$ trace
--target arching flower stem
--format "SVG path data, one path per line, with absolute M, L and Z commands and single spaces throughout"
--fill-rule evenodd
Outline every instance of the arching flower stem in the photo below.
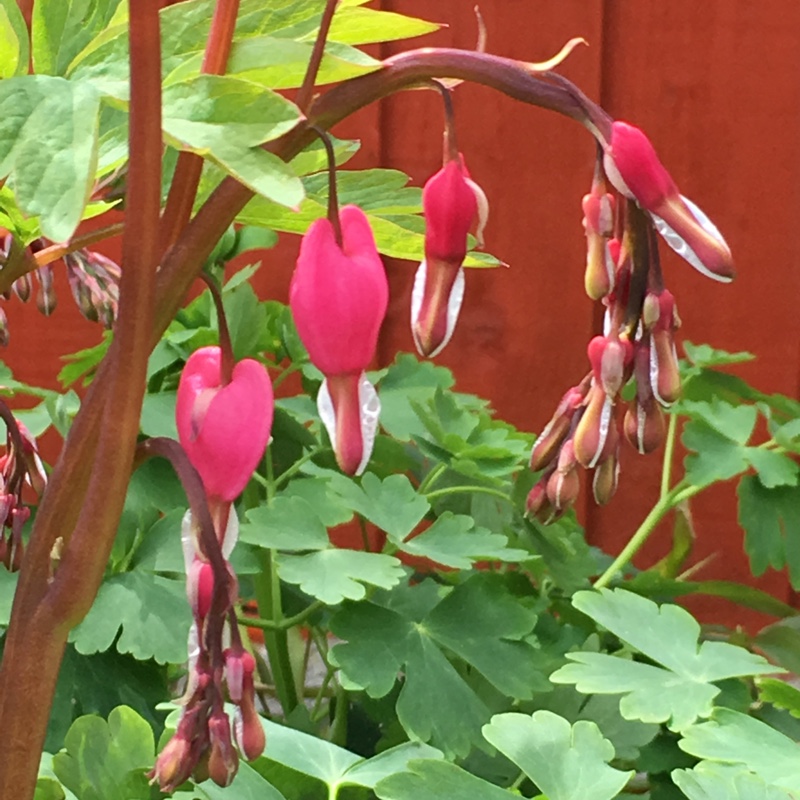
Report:
M 340 218 L 336 174 L 336 165 L 335 152 L 330 137 L 327 132 L 318 126 L 312 128 L 324 145 L 328 161 L 328 200 L 327 217 L 332 225 L 336 242 L 339 247 L 343 248 L 343 241 Z

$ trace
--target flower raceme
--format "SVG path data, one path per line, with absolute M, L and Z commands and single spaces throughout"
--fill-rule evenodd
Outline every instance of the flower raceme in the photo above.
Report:
M 230 503 L 242 492 L 263 454 L 269 439 L 273 414 L 273 394 L 270 379 L 263 365 L 253 359 L 244 359 L 234 365 L 231 382 L 223 386 L 221 370 L 222 355 L 219 346 L 198 348 L 189 358 L 182 373 L 177 394 L 176 419 L 180 442 L 192 464 L 200 474 L 208 497 Z
M 614 121 L 610 141 L 606 147 L 603 161 L 605 171 L 614 188 L 627 198 L 633 200 L 650 215 L 657 229 L 671 248 L 703 274 L 718 281 L 729 282 L 735 275 L 730 249 L 719 231 L 702 210 L 680 193 L 675 183 L 660 161 L 649 139 L 639 128 L 621 121 Z
M 478 217 L 477 240 L 482 247 L 482 233 L 488 217 L 488 204 L 484 193 L 470 178 L 462 156 L 451 159 L 433 176 L 428 180 L 423 190 L 423 208 L 426 225 L 425 242 L 425 257 L 416 274 L 413 288 L 411 316 L 412 332 L 418 351 L 424 356 L 436 356 L 451 339 L 463 299 L 465 279 L 462 265 L 467 253 L 467 237 L 474 220 Z
M 317 398 L 321 418 L 333 444 L 337 461 L 343 472 L 353 475 L 362 473 L 370 458 L 376 432 L 380 403 L 375 389 L 363 374 L 374 357 L 380 328 L 388 306 L 388 282 L 367 217 L 359 207 L 348 205 L 340 210 L 341 245 L 337 240 L 333 224 L 326 218 L 314 221 L 303 238 L 297 263 L 290 285 L 290 305 L 298 332 L 312 362 L 325 376 Z

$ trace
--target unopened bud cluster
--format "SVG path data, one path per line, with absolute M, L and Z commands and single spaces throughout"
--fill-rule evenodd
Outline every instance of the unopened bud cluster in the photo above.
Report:
M 23 503 L 23 487 L 25 483 L 29 484 L 40 498 L 48 481 L 38 451 L 36 442 L 22 423 L 15 423 L 19 433 L 18 438 L 13 435 L 9 425 L 9 420 L 6 420 L 8 431 L 5 453 L 0 458 L 0 561 L 10 572 L 19 570 L 24 552 L 22 531 L 31 514 L 30 508 Z
M 534 472 L 544 471 L 527 498 L 527 513 L 545 522 L 555 519 L 573 505 L 580 491 L 579 468 L 591 470 L 594 499 L 600 504 L 607 503 L 616 491 L 619 472 L 619 449 L 622 436 L 642 455 L 654 451 L 665 440 L 666 428 L 663 409 L 676 401 L 680 393 L 680 378 L 674 336 L 680 324 L 673 294 L 664 287 L 657 247 L 658 235 L 703 274 L 724 282 L 734 275 L 729 249 L 716 228 L 695 205 L 680 194 L 643 133 L 627 123 L 614 122 L 611 138 L 596 166 L 592 189 L 582 200 L 587 247 L 585 289 L 590 298 L 605 305 L 604 333 L 592 339 L 586 349 L 592 372 L 564 395 L 553 417 L 532 447 L 530 466 Z M 635 381 L 635 396 L 622 414 L 620 392 L 632 377 Z M 606 178 L 619 195 L 607 191 Z
M 112 260 L 97 252 L 81 249 L 64 255 L 63 260 L 66 267 L 69 284 L 74 299 L 84 317 L 91 321 L 100 322 L 108 329 L 112 327 L 117 315 L 119 295 L 120 267 Z M 53 264 L 49 263 L 38 266 L 34 256 L 48 245 L 45 239 L 37 239 L 15 253 L 12 247 L 12 236 L 7 233 L 3 239 L 0 261 L 4 268 L 12 267 L 16 275 L 17 267 L 11 263 L 12 259 L 23 260 L 21 276 L 12 283 L 10 289 L 2 295 L 6 301 L 13 295 L 26 304 L 35 293 L 36 306 L 43 315 L 50 316 L 57 307 L 57 295 L 55 290 Z M 7 346 L 10 340 L 7 317 L 4 308 L 0 304 L 0 345 Z

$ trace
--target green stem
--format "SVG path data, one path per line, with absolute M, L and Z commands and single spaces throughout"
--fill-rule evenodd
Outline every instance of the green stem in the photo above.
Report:
M 508 502 L 511 502 L 508 493 L 490 487 L 478 486 L 455 486 L 453 487 L 447 487 L 427 492 L 421 492 L 429 501 L 440 497 L 457 494 L 466 493 L 477 493 L 486 494 Z
M 275 488 L 279 487 L 300 471 L 305 464 L 312 459 L 329 448 L 318 447 L 309 451 L 289 467 L 274 480 Z
M 283 616 L 280 579 L 277 571 L 276 550 L 261 550 L 260 555 L 261 571 L 254 579 L 256 597 L 260 618 L 273 624 L 275 628 L 265 628 L 264 638 L 277 695 L 285 716 L 289 715 L 299 703 L 289 653 L 286 621 Z M 266 473 L 267 504 L 272 503 L 275 493 L 275 484 L 271 451 L 268 447 L 266 455 Z
M 430 487 L 446 470 L 446 465 L 442 464 L 439 464 L 432 468 L 418 486 L 418 492 L 423 495 Z
M 662 474 L 660 492 L 660 498 L 664 498 L 668 494 L 671 481 L 672 466 L 674 454 L 674 449 L 676 438 L 678 415 L 677 413 L 672 413 L 669 418 L 668 428 L 663 459 Z
M 703 487 L 679 484 L 658 501 L 618 556 L 598 580 L 594 583 L 594 588 L 599 589 L 607 586 L 610 582 L 631 560 L 641 548 L 655 529 L 660 521 L 679 503 L 702 491 Z
M 243 614 L 238 615 L 237 619 L 239 623 L 245 626 L 266 630 L 287 630 L 301 624 L 319 610 L 325 606 L 324 601 L 316 600 L 300 612 L 290 617 L 283 617 L 279 622 L 271 619 L 251 617 Z
M 331 726 L 330 741 L 341 746 L 345 745 L 347 737 L 347 721 L 348 699 L 347 693 L 340 684 L 337 684 L 335 699 L 336 703 L 334 714 L 334 718 Z
M 284 369 L 279 375 L 277 375 L 273 381 L 273 389 L 275 389 L 290 375 L 302 369 L 302 368 L 306 362 L 292 362 L 289 366 Z

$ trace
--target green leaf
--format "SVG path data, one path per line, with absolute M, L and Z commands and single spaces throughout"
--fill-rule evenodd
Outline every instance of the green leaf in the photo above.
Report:
M 181 663 L 186 660 L 186 640 L 192 619 L 183 583 L 139 571 L 114 575 L 102 584 L 94 603 L 86 617 L 70 634 L 70 640 L 81 654 L 90 654 L 108 650 L 114 643 L 118 652 L 131 654 L 139 660 L 153 659 L 161 663 Z
M 704 422 L 715 431 L 738 444 L 745 445 L 751 437 L 758 415 L 757 409 L 753 406 L 747 405 L 734 405 L 715 399 L 711 402 L 704 403 L 685 401 L 681 404 L 681 409 L 689 416 Z
M 53 768 L 59 780 L 82 800 L 133 800 L 150 795 L 131 794 L 131 787 L 140 782 L 135 780 L 142 777 L 141 771 L 152 766 L 155 754 L 153 733 L 150 727 L 137 713 L 124 705 L 112 710 L 107 722 L 99 717 L 91 715 L 82 717 L 75 721 L 67 734 L 65 742 L 66 751 L 55 755 L 53 759 Z
M 428 501 L 422 496 L 418 494 L 406 476 L 401 474 L 391 475 L 382 481 L 375 474 L 368 472 L 363 475 L 360 485 L 342 476 L 334 476 L 330 485 L 344 503 L 388 534 L 392 539 L 399 540 L 405 539 L 423 518 L 430 508 Z
M 647 722 L 667 722 L 672 730 L 683 730 L 699 717 L 711 716 L 714 699 L 721 690 L 712 683 L 726 678 L 762 674 L 776 671 L 766 660 L 739 647 L 723 642 L 704 642 L 698 646 L 700 626 L 690 614 L 679 606 L 669 605 L 661 606 L 627 591 L 602 589 L 598 592 L 580 592 L 573 596 L 573 605 L 626 643 L 663 667 L 631 661 L 600 653 L 577 652 L 566 655 L 574 663 L 564 666 L 550 677 L 552 682 L 574 684 L 582 693 L 623 694 L 619 709 L 625 719 L 637 719 Z
M 0 0 L 0 79 L 4 79 L 25 74 L 28 68 L 29 54 L 29 38 L 26 24 L 16 0 Z
M 25 75 L 0 81 L 0 177 L 9 176 L 18 205 L 26 214 L 39 216 L 42 236 L 63 242 L 71 237 L 81 219 L 94 178 L 94 167 L 97 153 L 99 96 L 93 87 L 52 77 L 37 75 Z
M 166 437 L 174 439 L 178 438 L 177 429 L 175 420 L 176 392 L 164 392 L 145 395 L 142 408 L 140 426 L 143 434 L 150 437 Z
M 510 562 L 520 561 L 529 557 L 529 552 L 522 550 L 509 548 L 507 537 L 476 526 L 471 517 L 444 512 L 432 526 L 419 535 L 397 545 L 401 550 L 410 554 L 428 558 L 439 564 L 458 569 L 469 569 L 476 560 L 496 560 Z
M 299 204 L 304 194 L 301 182 L 282 160 L 258 146 L 262 143 L 276 138 L 293 127 L 301 116 L 297 108 L 278 94 L 265 90 L 256 84 L 228 76 L 201 75 L 190 81 L 165 88 L 163 95 L 164 111 L 163 130 L 177 146 L 209 158 L 254 191 L 273 201 L 291 208 Z
M 693 420 L 686 424 L 681 441 L 689 451 L 695 451 L 685 457 L 685 480 L 696 486 L 705 486 L 715 482 L 727 480 L 747 470 L 749 465 L 747 455 L 748 449 L 720 433 L 704 422 Z
M 692 770 L 674 770 L 671 774 L 672 779 L 689 800 L 792 800 L 788 793 L 776 787 L 768 785 L 762 778 L 739 767 L 729 767 L 707 762 L 702 762 Z
M 796 674 L 800 673 L 800 617 L 795 616 L 777 622 L 762 629 L 754 639 L 754 644 L 761 650 L 775 663 Z
M 230 800 L 233 796 L 237 800 L 285 800 L 284 795 L 273 786 L 252 767 L 248 764 L 240 762 L 237 774 L 229 787 L 218 787 L 212 780 L 207 780 L 197 786 L 194 792 L 201 793 L 203 800 Z
M 800 718 L 800 690 L 788 682 L 772 678 L 759 678 L 757 682 L 760 700 L 771 704 L 778 708 L 787 710 L 794 718 Z
M 36 73 L 64 76 L 72 61 L 94 37 L 108 26 L 122 0 L 38 0 L 34 5 L 32 21 L 33 58 Z
M 14 595 L 16 589 L 18 577 L 18 573 L 12 573 L 5 569 L 0 569 L 0 628 L 7 627 L 9 624 Z
M 442 759 L 442 754 L 434 748 L 419 742 L 406 742 L 386 750 L 382 751 L 373 757 L 358 763 L 348 769 L 343 775 L 342 784 L 362 786 L 373 790 L 378 782 L 396 773 L 404 771 L 408 767 L 410 760 L 427 759 Z
M 746 362 L 754 360 L 755 356 L 748 352 L 743 352 L 731 353 L 721 350 L 713 348 L 706 344 L 696 345 L 687 340 L 683 340 L 683 348 L 687 357 L 695 366 L 705 368 Z
M 331 41 L 349 44 L 363 44 L 381 42 L 415 37 L 436 31 L 440 28 L 439 24 L 391 12 L 344 5 L 334 16 L 329 35 Z
M 411 400 L 421 404 L 428 402 L 433 396 L 437 388 L 448 389 L 454 385 L 454 379 L 450 371 L 429 361 L 421 361 L 411 354 L 398 354 L 395 360 L 379 383 L 378 390 L 381 403 L 380 425 L 394 438 L 409 442 L 413 435 L 424 435 L 425 429 L 409 404 Z
M 794 793 L 800 792 L 800 762 L 797 757 L 797 743 L 768 725 L 752 717 L 727 709 L 721 708 L 715 710 L 712 720 L 691 727 L 684 731 L 680 748 L 696 757 L 727 764 L 742 765 L 759 776 L 767 783 Z
M 746 457 L 750 464 L 756 469 L 760 482 L 767 488 L 774 488 L 778 486 L 797 486 L 800 468 L 796 462 L 786 455 L 773 451 L 755 447 L 751 447 L 746 449 Z
M 769 566 L 780 570 L 786 565 L 793 588 L 800 588 L 800 486 L 782 486 L 767 489 L 756 476 L 744 476 L 738 486 L 739 508 L 739 523 L 745 531 L 744 547 L 750 559 L 751 569 L 755 575 L 762 575 Z
M 336 605 L 345 599 L 360 600 L 366 595 L 364 584 L 390 589 L 402 580 L 405 574 L 400 561 L 390 555 L 353 550 L 331 548 L 303 555 L 278 555 L 277 561 L 279 575 L 285 582 L 299 585 L 302 591 L 330 605 Z
M 411 738 L 428 742 L 448 754 L 465 755 L 479 740 L 479 726 L 488 720 L 489 710 L 441 651 L 443 647 L 457 655 L 501 691 L 522 699 L 546 688 L 536 649 L 527 640 L 537 619 L 509 589 L 509 580 L 500 575 L 476 574 L 441 599 L 428 596 L 429 586 L 399 587 L 384 599 L 392 602 L 392 609 L 372 602 L 344 605 L 331 619 L 331 632 L 345 641 L 332 647 L 331 654 L 347 686 L 364 689 L 372 697 L 382 697 L 390 692 L 401 670 L 405 677 L 397 703 L 398 718 Z M 432 707 L 439 709 L 435 716 L 429 711 Z M 418 614 L 419 601 L 426 600 Z
M 292 551 L 321 550 L 328 548 L 330 544 L 326 528 L 313 506 L 304 498 L 297 496 L 277 496 L 270 505 L 261 506 L 246 512 L 246 522 L 240 528 L 240 540 L 260 547 Z
M 409 763 L 409 772 L 398 772 L 383 779 L 375 788 L 375 794 L 382 800 L 508 800 L 510 794 L 505 790 L 469 773 L 454 764 L 441 761 L 425 760 L 417 760 Z
M 634 773 L 618 771 L 607 765 L 615 756 L 613 745 L 603 737 L 595 723 L 580 721 L 571 726 L 565 719 L 548 711 L 537 711 L 532 716 L 516 713 L 497 714 L 483 729 L 484 737 L 521 768 L 549 800 L 610 800 L 620 792 Z

